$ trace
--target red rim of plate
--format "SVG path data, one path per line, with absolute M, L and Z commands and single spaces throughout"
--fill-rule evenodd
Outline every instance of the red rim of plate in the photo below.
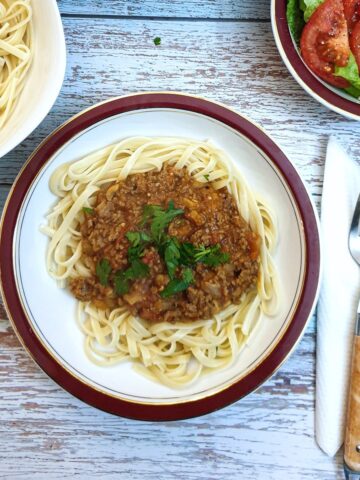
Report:
M 301 337 L 316 301 L 320 274 L 320 249 L 317 219 L 310 198 L 296 170 L 278 146 L 257 126 L 233 111 L 221 105 L 196 97 L 170 93 L 145 93 L 110 100 L 86 110 L 68 121 L 44 140 L 25 165 L 19 174 L 9 195 L 2 217 L 0 239 L 0 258 L 2 291 L 9 317 L 21 342 L 41 368 L 56 382 L 66 390 L 86 403 L 103 410 L 120 416 L 143 420 L 174 420 L 194 417 L 214 411 L 238 400 L 258 387 L 271 376 L 287 357 Z M 37 172 L 58 149 L 77 134 L 92 125 L 106 118 L 128 111 L 151 108 L 170 108 L 196 112 L 215 119 L 233 128 L 245 136 L 266 154 L 280 170 L 291 191 L 298 206 L 305 233 L 306 251 L 305 280 L 301 298 L 292 320 L 278 344 L 259 366 L 246 376 L 224 390 L 209 397 L 183 403 L 154 405 L 135 403 L 113 397 L 96 390 L 74 377 L 49 354 L 34 333 L 21 304 L 15 282 L 13 256 L 13 246 L 14 230 L 23 200 Z
M 320 81 L 306 66 L 295 46 L 288 27 L 286 11 L 287 0 L 273 0 L 272 11 L 274 15 L 272 20 L 275 37 L 279 52 L 292 75 L 299 84 L 308 91 L 308 93 L 325 106 L 351 119 L 360 120 L 360 104 L 347 99 L 334 92 Z M 291 68 L 286 64 L 290 63 Z M 276 35 L 276 30 L 278 34 L 278 39 Z M 279 38 L 280 46 L 278 40 Z

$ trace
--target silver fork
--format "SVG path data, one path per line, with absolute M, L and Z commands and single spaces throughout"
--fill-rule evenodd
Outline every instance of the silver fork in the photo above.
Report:
M 349 234 L 349 249 L 352 256 L 355 261 L 360 267 L 360 194 L 359 194 L 352 221 Z
M 352 356 L 352 361 L 349 390 L 344 452 L 344 466 L 346 478 L 350 480 L 360 478 L 360 303 L 359 303 L 356 322 Z M 352 221 L 349 233 L 349 248 L 351 255 L 356 263 L 360 266 L 360 194 L 359 194 Z

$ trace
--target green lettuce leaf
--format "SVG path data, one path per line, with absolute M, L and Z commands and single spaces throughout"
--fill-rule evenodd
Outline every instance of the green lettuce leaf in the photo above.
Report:
M 305 24 L 309 20 L 311 16 L 314 12 L 325 0 L 287 0 L 287 20 L 291 34 L 296 42 L 299 42 L 303 28 Z
M 301 9 L 304 13 L 304 18 L 305 22 L 308 22 L 311 16 L 315 11 L 325 0 L 300 0 L 300 7 Z
M 299 4 L 299 0 L 288 0 L 287 7 L 287 20 L 290 32 L 296 42 L 300 42 L 301 33 L 305 23 L 303 19 L 303 14 L 300 8 Z
M 360 98 L 360 82 L 359 69 L 353 54 L 350 54 L 348 63 L 346 67 L 335 67 L 335 71 L 334 74 L 347 80 L 348 80 L 351 85 L 352 86 L 345 90 L 351 95 L 357 98 Z
M 355 87 L 350 86 L 344 90 L 350 95 L 354 97 L 359 100 L 360 100 L 360 89 L 358 89 Z

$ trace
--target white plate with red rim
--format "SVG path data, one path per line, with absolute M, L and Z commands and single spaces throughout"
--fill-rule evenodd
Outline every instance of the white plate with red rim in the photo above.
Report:
M 46 373 L 67 390 L 91 405 L 122 416 L 146 420 L 172 420 L 204 414 L 227 405 L 256 389 L 282 364 L 300 339 L 316 303 L 320 274 L 320 248 L 317 216 L 308 193 L 299 175 L 287 157 L 262 129 L 246 118 L 222 105 L 192 96 L 170 93 L 145 93 L 118 98 L 96 105 L 72 118 L 49 136 L 31 156 L 20 173 L 10 193 L 3 213 L 0 246 L 2 292 L 8 314 L 17 333 L 25 348 Z M 281 309 L 275 317 L 264 318 L 261 329 L 232 365 L 221 371 L 207 374 L 191 385 L 181 390 L 168 388 L 143 377 L 133 370 L 131 361 L 110 367 L 102 367 L 92 364 L 85 355 L 83 348 L 83 337 L 75 321 L 76 300 L 65 290 L 59 288 L 46 272 L 45 253 L 48 239 L 38 229 L 45 221 L 45 216 L 55 199 L 48 186 L 50 176 L 58 165 L 74 160 L 102 147 L 129 136 L 181 136 L 204 140 L 209 139 L 228 154 L 233 167 L 241 171 L 253 189 L 261 194 L 276 212 L 279 232 L 279 242 L 275 258 L 280 277 L 282 292 Z

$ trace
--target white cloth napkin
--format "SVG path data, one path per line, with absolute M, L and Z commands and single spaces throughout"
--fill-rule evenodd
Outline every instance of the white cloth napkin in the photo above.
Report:
M 344 434 L 349 372 L 357 304 L 360 293 L 360 269 L 352 259 L 348 249 L 348 234 L 354 209 L 360 189 L 360 165 L 350 158 L 344 150 L 334 138 L 330 138 L 327 151 L 323 189 L 321 218 L 323 277 L 318 306 L 317 323 L 316 382 L 316 439 L 323 452 L 333 457 L 343 443 Z

